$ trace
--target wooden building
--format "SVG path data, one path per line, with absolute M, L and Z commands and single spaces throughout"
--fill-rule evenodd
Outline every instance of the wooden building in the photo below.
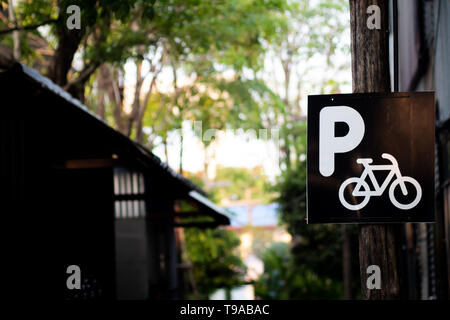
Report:
M 120 299 L 179 299 L 178 260 L 175 232 L 175 227 L 213 227 L 230 224 L 226 213 L 205 198 L 206 194 L 199 187 L 172 170 L 149 151 L 112 128 L 67 93 L 34 70 L 17 63 L 9 63 L 0 73 L 0 93 L 2 114 L 0 118 L 1 172 L 3 229 L 2 260 L 7 268 L 5 283 L 10 294 L 23 298 L 41 298 L 82 299 L 97 298 Z M 66 287 L 67 269 L 71 265 L 80 266 L 82 288 L 70 290 Z
M 450 2 L 446 0 L 397 0 L 398 8 L 398 36 L 399 42 L 398 59 L 399 87 L 400 91 L 434 91 L 436 100 L 436 151 L 435 166 L 436 224 L 406 224 L 405 255 L 406 274 L 408 274 L 408 299 L 449 299 L 450 285 L 450 58 Z

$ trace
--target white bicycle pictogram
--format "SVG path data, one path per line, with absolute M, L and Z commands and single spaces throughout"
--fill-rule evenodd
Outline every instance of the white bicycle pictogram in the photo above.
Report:
M 381 196 L 393 178 L 396 177 L 389 189 L 389 198 L 393 205 L 402 210 L 408 210 L 413 208 L 421 201 L 422 191 L 420 184 L 415 179 L 411 177 L 401 175 L 397 160 L 391 155 L 384 152 L 381 157 L 390 160 L 393 164 L 385 165 L 370 165 L 374 160 L 370 158 L 359 158 L 356 162 L 364 166 L 364 170 L 360 177 L 352 177 L 344 181 L 340 187 L 339 192 L 339 199 L 344 207 L 350 210 L 359 210 L 366 206 L 372 196 Z M 408 190 L 406 186 L 406 182 L 412 184 L 416 190 L 416 196 L 414 200 L 407 204 L 401 204 L 395 197 L 394 191 L 397 186 L 400 186 L 403 195 L 408 196 Z M 346 201 L 344 197 L 344 193 L 347 187 L 351 186 L 352 183 L 356 183 L 356 185 L 351 193 L 356 203 L 356 197 L 364 197 L 363 201 L 358 204 L 351 204 Z M 390 171 L 383 183 L 379 185 L 374 175 L 373 171 L 379 171 L 377 170 Z M 370 180 L 376 190 L 370 190 L 368 183 L 364 180 L 369 176 Z

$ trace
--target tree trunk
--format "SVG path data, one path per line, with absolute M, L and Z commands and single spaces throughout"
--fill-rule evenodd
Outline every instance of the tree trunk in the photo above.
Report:
M 88 79 L 83 80 L 77 82 L 77 83 L 71 86 L 70 87 L 67 91 L 75 98 L 79 100 L 80 102 L 84 104 L 85 102 L 85 89 L 86 83 Z
M 143 125 L 143 119 L 152 93 L 155 86 L 156 86 L 156 82 L 158 75 L 162 68 L 162 66 L 160 69 L 153 72 L 153 76 L 150 84 L 146 94 L 144 98 L 144 100 L 139 108 L 139 110 L 136 121 L 136 139 L 138 143 L 143 143 L 144 138 Z M 160 105 L 160 109 L 158 113 L 160 113 L 162 109 L 162 105 Z
M 105 98 L 103 92 L 99 92 L 101 91 L 99 89 L 98 99 L 98 103 L 96 112 L 99 117 L 103 119 L 105 119 L 105 106 L 104 102 Z
M 108 67 L 104 64 L 99 68 L 98 77 L 97 75 L 98 94 L 98 98 L 97 115 L 99 115 L 103 120 L 105 117 L 105 95 L 111 90 L 108 88 L 109 82 L 109 72 Z M 114 103 L 113 99 L 110 103 Z M 111 100 L 111 95 L 109 95 L 109 96 Z
M 183 174 L 183 145 L 184 141 L 183 136 L 183 130 L 182 125 L 181 123 L 180 138 L 180 151 L 179 156 L 180 160 L 179 167 L 179 173 L 182 174 Z
M 130 138 L 132 132 L 133 126 L 136 123 L 141 105 L 141 91 L 144 78 L 142 75 L 142 60 L 136 61 L 136 82 L 134 92 L 134 97 L 130 113 L 127 117 L 126 123 L 125 124 L 126 126 L 125 131 Z
M 282 112 L 283 118 L 283 124 L 282 128 L 283 128 L 282 132 L 284 140 L 284 144 L 285 160 L 286 170 L 289 171 L 291 167 L 291 159 L 290 140 L 289 142 L 290 136 L 290 132 L 288 132 L 287 125 L 289 121 L 288 115 L 288 111 L 293 112 L 290 110 L 289 97 L 289 91 L 291 75 L 290 71 L 291 65 L 291 59 L 289 56 L 286 60 L 282 60 L 282 64 L 285 78 L 284 89 L 285 98 L 284 99 L 285 107 L 283 113 Z
M 74 56 L 77 50 L 82 39 L 83 35 L 81 30 L 68 30 L 63 27 L 58 27 L 58 47 L 56 50 L 50 65 L 48 75 L 49 78 L 58 85 L 64 87 L 67 83 L 67 75 L 70 70 Z
M 351 40 L 353 92 L 390 92 L 389 55 L 388 39 L 389 35 L 389 27 L 388 0 L 350 0 L 351 22 Z M 389 299 L 400 299 L 400 282 L 398 270 L 399 262 L 398 247 L 399 249 L 398 235 L 401 225 L 361 225 L 359 229 L 359 236 L 360 272 L 363 298 L 372 300 Z M 368 289 L 366 283 L 368 276 L 367 267 L 371 265 L 378 265 L 381 272 L 381 289 Z M 369 29 L 366 24 L 369 16 L 366 12 L 369 5 L 377 5 L 381 10 L 381 29 Z
M 84 68 L 75 79 L 72 79 L 64 85 L 63 89 L 71 93 L 73 97 L 77 98 L 79 100 L 83 103 L 85 102 L 85 87 L 87 82 L 90 78 L 102 64 L 98 62 L 94 62 Z
M 343 271 L 344 293 L 344 297 L 346 300 L 350 300 L 354 299 L 352 288 L 352 270 L 351 243 L 349 227 L 345 225 L 342 225 L 343 244 L 342 253 Z
M 21 55 L 21 46 L 20 41 L 21 37 L 20 32 L 19 30 L 16 30 L 12 32 L 13 44 L 13 56 L 15 60 L 20 61 Z M 14 11 L 13 2 L 14 1 L 10 0 L 8 2 L 8 14 L 9 20 L 16 26 L 14 27 L 18 27 L 17 19 L 16 19 Z
M 164 151 L 165 157 L 166 158 L 165 161 L 168 165 L 169 161 L 168 146 L 167 136 L 167 132 L 165 132 L 163 138 Z

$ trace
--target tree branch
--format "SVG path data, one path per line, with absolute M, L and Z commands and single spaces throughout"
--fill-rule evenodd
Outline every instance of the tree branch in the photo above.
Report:
M 81 83 L 87 80 L 97 69 L 101 64 L 100 62 L 95 62 L 81 71 L 78 77 L 68 82 L 63 88 L 63 89 L 67 91 L 73 86 L 79 83 Z
M 55 19 L 49 19 L 47 20 L 46 20 L 37 24 L 30 25 L 26 26 L 18 26 L 6 29 L 0 30 L 0 35 L 2 35 L 10 33 L 14 31 L 21 30 L 21 31 L 28 30 L 32 30 L 36 29 L 41 26 L 57 22 L 59 20 Z

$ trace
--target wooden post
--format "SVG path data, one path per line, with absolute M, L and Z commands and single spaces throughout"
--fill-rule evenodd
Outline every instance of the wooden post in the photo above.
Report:
M 353 93 L 391 92 L 389 66 L 389 0 L 350 0 L 351 24 L 351 44 Z M 391 299 L 400 299 L 400 279 L 398 269 L 399 263 L 398 244 L 398 235 L 401 225 L 361 225 L 359 229 L 359 236 L 360 272 L 363 298 L 372 300 Z M 366 282 L 369 275 L 366 268 L 371 265 L 378 265 L 381 272 L 381 289 L 367 289 Z M 366 11 L 371 4 L 380 7 L 381 29 L 368 29 L 367 22 L 370 15 Z

